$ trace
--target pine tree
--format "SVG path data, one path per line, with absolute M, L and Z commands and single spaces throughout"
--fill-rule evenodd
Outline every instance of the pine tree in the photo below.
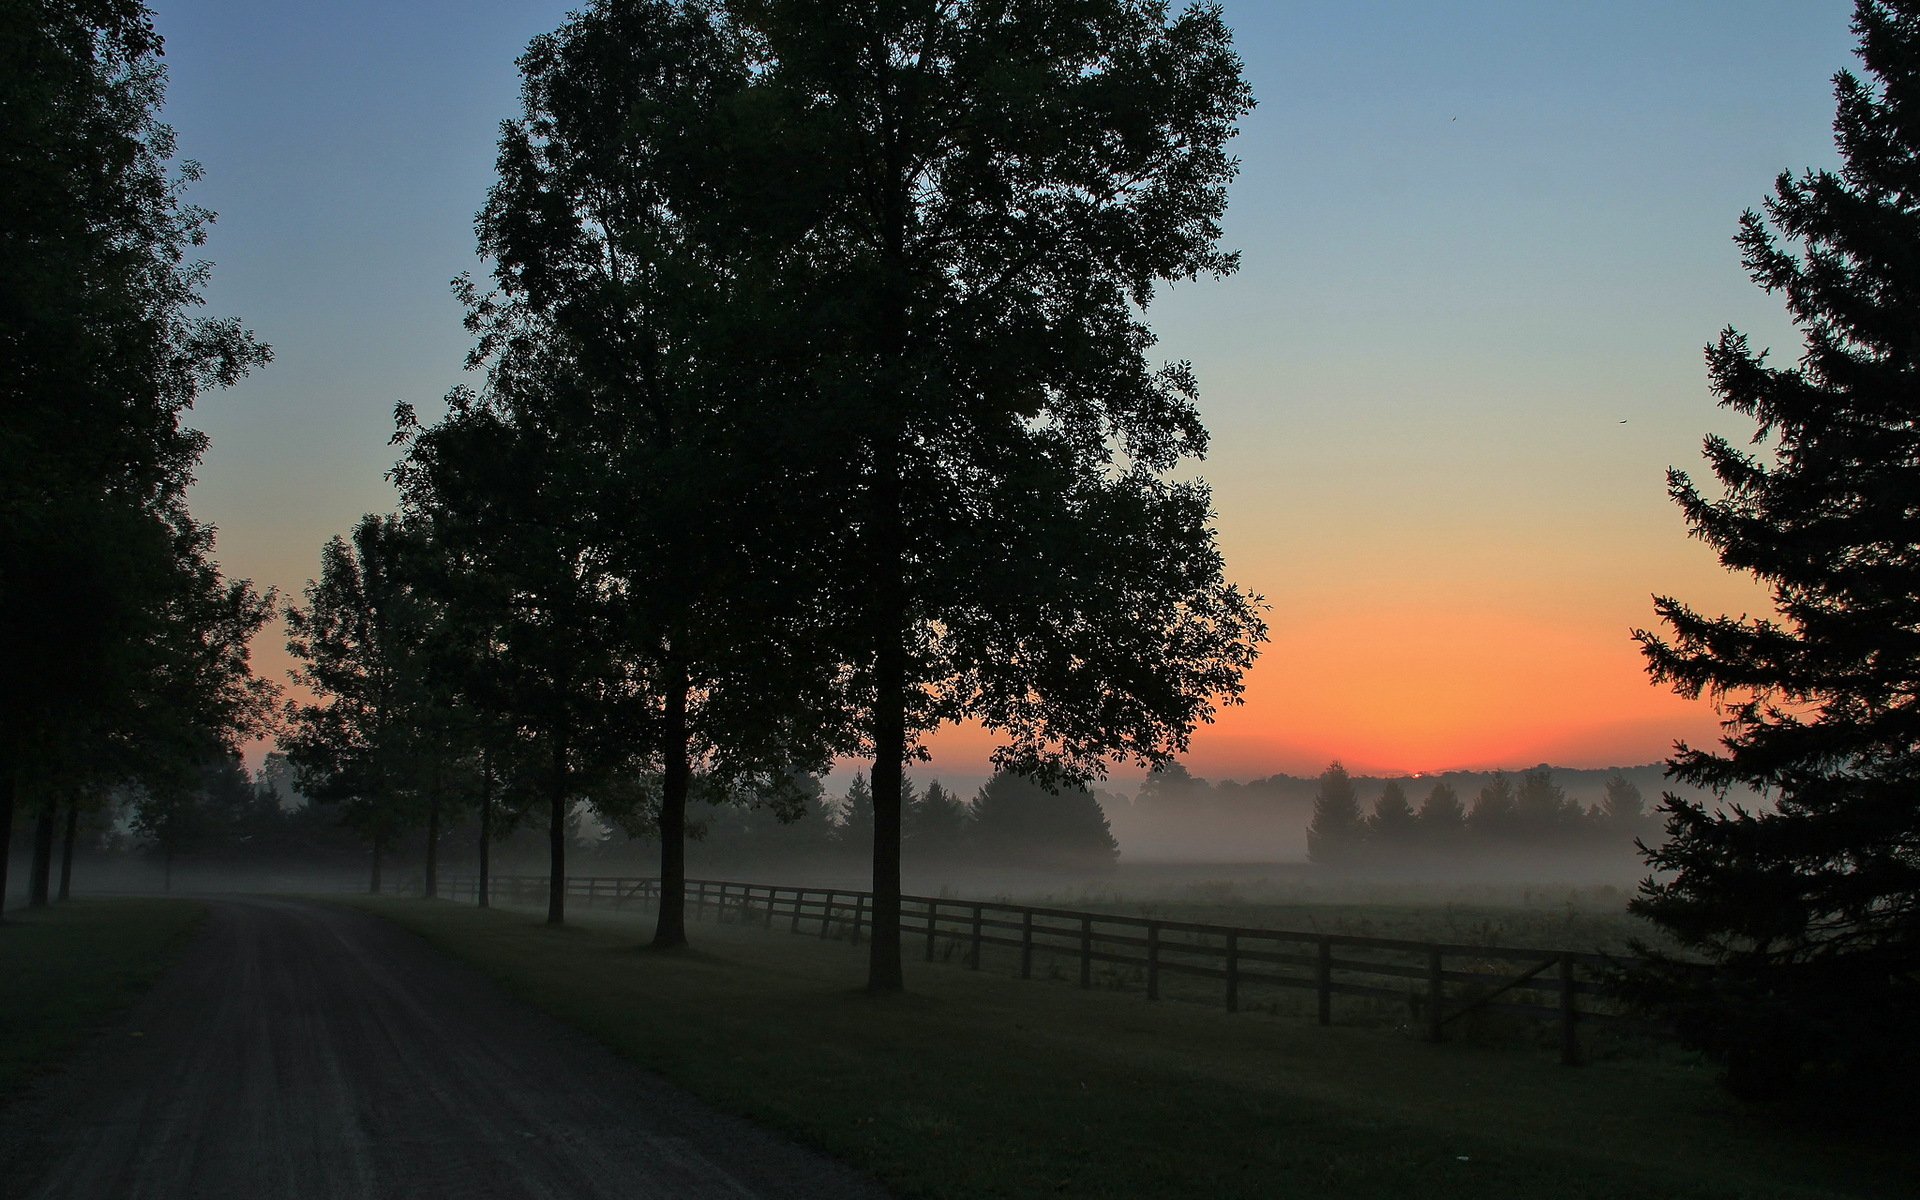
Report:
M 1518 812 L 1512 781 L 1502 772 L 1495 772 L 1477 794 L 1467 818 L 1467 827 L 1478 841 L 1485 846 L 1511 840 L 1519 830 Z
M 1456 789 L 1443 781 L 1435 784 L 1424 801 L 1417 815 L 1423 842 L 1432 847 L 1452 846 L 1457 844 L 1466 827 L 1466 814 Z
M 1348 865 L 1359 858 L 1368 828 L 1351 777 L 1342 764 L 1336 760 L 1321 775 L 1315 798 L 1312 819 L 1307 835 L 1309 860 L 1328 865 Z
M 1615 772 L 1606 782 L 1602 801 L 1596 812 L 1597 821 L 1609 832 L 1616 835 L 1622 833 L 1638 835 L 1646 825 L 1647 815 L 1644 798 L 1639 788 L 1623 775 Z
M 1398 780 L 1389 780 L 1376 800 L 1373 812 L 1367 820 L 1367 834 L 1384 848 L 1404 849 L 1414 838 L 1417 828 L 1415 814 L 1407 799 L 1404 787 Z
M 1655 601 L 1666 632 L 1637 631 L 1652 677 L 1688 697 L 1711 696 L 1724 719 L 1717 749 L 1677 745 L 1668 775 L 1725 799 L 1736 787 L 1756 790 L 1767 804 L 1707 806 L 1669 793 L 1662 804 L 1667 841 L 1643 852 L 1656 874 L 1643 883 L 1633 908 L 1716 968 L 1708 974 L 1668 961 L 1627 981 L 1636 996 L 1675 1019 L 1684 1037 L 1725 1065 L 1728 1085 L 1749 1096 L 1817 1092 L 1828 1102 L 1883 1105 L 1920 1067 L 1920 562 L 1920 112 L 1920 2 L 1860 0 L 1852 22 L 1868 77 L 1836 75 L 1838 170 L 1781 175 L 1762 213 L 1744 213 L 1736 240 L 1753 281 L 1783 298 L 1807 346 L 1796 367 L 1774 367 L 1732 328 L 1706 350 L 1710 379 L 1721 406 L 1756 423 L 1752 450 L 1710 436 L 1704 450 L 1720 494 L 1703 493 L 1683 471 L 1669 472 L 1669 487 L 1694 536 L 1713 546 L 1726 568 L 1751 574 L 1768 587 L 1775 612 L 1761 617 L 1707 616 L 1668 596 Z

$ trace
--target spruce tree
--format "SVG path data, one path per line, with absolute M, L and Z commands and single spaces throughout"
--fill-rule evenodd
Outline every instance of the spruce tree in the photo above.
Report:
M 1416 816 L 1408 801 L 1403 785 L 1397 780 L 1389 780 L 1376 800 L 1373 811 L 1367 821 L 1368 834 L 1384 847 L 1402 848 L 1413 839 L 1416 827 Z
M 1307 832 L 1308 856 L 1312 862 L 1328 865 L 1348 865 L 1359 858 L 1367 832 L 1367 826 L 1351 777 L 1342 764 L 1336 760 L 1321 775 L 1314 802 L 1312 821 Z
M 1920 560 L 1920 130 L 1920 2 L 1861 0 L 1852 22 L 1868 77 L 1836 75 L 1838 170 L 1781 175 L 1762 211 L 1743 214 L 1736 240 L 1753 281 L 1783 298 L 1806 343 L 1797 366 L 1776 366 L 1731 328 L 1706 350 L 1711 386 L 1722 407 L 1754 421 L 1751 448 L 1710 436 L 1704 453 L 1719 487 L 1702 492 L 1684 471 L 1669 472 L 1669 487 L 1693 534 L 1713 547 L 1726 568 L 1751 574 L 1768 587 L 1774 612 L 1756 617 L 1708 616 L 1669 596 L 1655 601 L 1665 632 L 1637 631 L 1652 677 L 1688 697 L 1711 696 L 1724 720 L 1717 748 L 1677 745 L 1668 775 L 1720 797 L 1718 806 L 1664 796 L 1665 843 L 1642 850 L 1653 869 L 1633 907 L 1714 967 L 1709 973 L 1667 960 L 1628 979 L 1633 994 L 1674 1018 L 1685 1037 L 1724 1065 L 1728 1084 L 1745 1095 L 1817 1094 L 1829 1100 L 1878 1103 L 1920 1065 Z M 1736 788 L 1760 793 L 1759 806 L 1725 803 Z

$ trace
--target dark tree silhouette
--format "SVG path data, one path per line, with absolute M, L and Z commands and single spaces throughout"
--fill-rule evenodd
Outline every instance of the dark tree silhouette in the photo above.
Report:
M 299 663 L 293 677 L 316 698 L 312 703 L 290 706 L 288 731 L 281 741 L 301 791 L 317 801 L 339 805 L 343 820 L 360 832 L 370 846 L 370 891 L 381 891 L 383 858 L 394 837 L 420 819 L 419 737 L 430 704 L 423 647 L 429 636 L 429 610 L 415 584 L 424 546 L 397 518 L 369 514 L 354 527 L 351 542 L 336 535 L 323 550 L 321 575 L 304 588 L 305 604 L 287 608 L 288 650 Z
M 408 451 L 395 473 L 411 520 L 424 521 L 433 531 L 438 554 L 458 559 L 461 578 L 472 584 L 456 614 L 486 642 L 490 723 L 511 728 L 516 789 L 537 794 L 546 809 L 549 868 L 548 922 L 565 921 L 567 825 L 572 807 L 594 782 L 626 767 L 633 730 L 645 714 L 637 710 L 621 629 L 617 582 L 610 575 L 598 508 L 582 501 L 582 487 L 602 470 L 607 448 L 569 418 L 579 410 L 578 376 L 567 368 L 556 346 L 528 338 L 490 364 L 485 394 L 456 388 L 443 421 L 420 429 L 403 408 L 399 425 Z
M 1920 661 L 1920 338 L 1920 3 L 1861 0 L 1852 21 L 1868 77 L 1836 75 L 1838 170 L 1781 175 L 1763 211 L 1743 214 L 1737 241 L 1753 281 L 1784 300 L 1807 345 L 1797 367 L 1775 367 L 1730 328 L 1706 352 L 1712 387 L 1723 407 L 1755 421 L 1754 450 L 1710 436 L 1704 452 L 1721 494 L 1702 493 L 1684 471 L 1669 471 L 1669 487 L 1693 534 L 1713 547 L 1728 569 L 1749 573 L 1769 587 L 1774 614 L 1739 618 L 1701 614 L 1671 596 L 1655 600 L 1665 632 L 1636 631 L 1653 677 L 1687 696 L 1711 695 L 1726 729 L 1717 749 L 1677 745 L 1668 774 L 1721 796 L 1747 786 L 1772 801 L 1757 810 L 1664 797 L 1666 842 L 1644 852 L 1657 874 L 1643 883 L 1633 909 L 1717 965 L 1710 975 L 1675 967 L 1639 978 L 1637 994 L 1677 1018 L 1682 1034 L 1725 1064 L 1729 1084 L 1746 1095 L 1776 1094 L 1820 1082 L 1822 1094 L 1854 1111 L 1888 1104 L 1911 1115 L 1904 1094 L 1920 1065 Z
M 1436 782 L 1429 792 L 1417 814 L 1421 841 L 1430 849 L 1441 852 L 1458 848 L 1466 828 L 1466 814 L 1455 788 L 1444 782 Z
M 872 790 L 864 773 L 858 773 L 840 799 L 835 816 L 833 835 L 836 843 L 844 852 L 857 855 L 866 853 L 872 843 L 874 824 L 874 808 Z
M 1351 865 L 1359 860 L 1367 832 L 1367 825 L 1352 779 L 1343 765 L 1336 761 L 1322 773 L 1314 799 L 1312 820 L 1307 833 L 1308 856 L 1311 861 L 1331 866 Z
M 756 54 L 738 185 L 756 235 L 781 264 L 780 325 L 806 330 L 818 439 L 804 448 L 832 463 L 832 517 L 811 527 L 843 569 L 825 598 L 828 625 L 840 630 L 875 802 L 869 989 L 902 988 L 899 897 L 904 772 L 926 730 L 974 717 L 1001 739 L 996 765 L 1065 782 L 1097 777 L 1112 756 L 1155 765 L 1185 749 L 1193 726 L 1232 699 L 1264 633 L 1257 602 L 1224 582 L 1205 486 L 1168 477 L 1182 459 L 1205 451 L 1192 373 L 1184 364 L 1153 369 L 1142 313 L 1162 281 L 1231 272 L 1236 260 L 1215 248 L 1233 162 L 1223 148 L 1252 101 L 1218 6 L 1198 5 L 1169 20 L 1165 4 L 1115 0 L 1059 5 L 883 3 L 825 8 L 808 0 L 743 0 L 726 6 Z
M 1519 815 L 1512 780 L 1503 772 L 1497 772 L 1476 794 L 1466 819 L 1468 829 L 1484 846 L 1496 846 L 1502 843 L 1511 843 L 1520 833 Z
M 192 162 L 173 169 L 174 133 L 157 119 L 166 83 L 149 11 L 130 0 L 98 0 L 83 4 L 20 2 L 0 12 L 0 176 L 0 361 L 0 636 L 0 677 L 35 685 L 0 689 L 0 896 L 3 892 L 16 795 L 24 782 L 40 785 L 33 899 L 45 900 L 57 791 L 132 771 L 185 771 L 187 758 L 236 737 L 235 724 L 258 724 L 268 698 L 246 670 L 246 641 L 225 645 L 221 611 L 250 617 L 265 607 L 248 584 L 222 582 L 209 592 L 211 534 L 188 516 L 183 495 L 205 440 L 179 423 L 201 389 L 229 384 L 270 355 L 234 322 L 194 317 L 208 268 L 192 257 L 213 214 L 182 202 L 182 186 L 200 175 Z M 161 702 L 195 679 L 216 685 L 219 693 L 182 710 Z M 238 678 L 215 678 L 238 663 Z
M 965 803 L 935 780 L 929 783 L 924 793 L 908 802 L 904 817 L 903 843 L 907 855 L 922 861 L 954 860 L 965 852 L 970 829 L 970 813 Z
M 1078 870 L 1111 867 L 1120 851 L 1097 799 L 1083 786 L 1068 785 L 1051 792 L 1043 782 L 1008 771 L 999 771 L 979 790 L 971 804 L 971 837 L 978 864 L 990 866 Z
M 1514 817 L 1518 834 L 1524 839 L 1539 844 L 1562 842 L 1577 836 L 1581 832 L 1579 807 L 1554 780 L 1551 767 L 1542 764 L 1532 770 L 1524 772 L 1514 795 Z
M 1611 833 L 1638 837 L 1646 828 L 1648 815 L 1643 795 L 1639 787 L 1617 772 L 1606 781 L 1602 799 L 1594 815 L 1601 827 Z
M 1415 814 L 1408 801 L 1404 787 L 1398 780 L 1389 780 L 1384 786 L 1366 823 L 1367 837 L 1388 854 L 1403 854 L 1410 848 L 1419 831 Z
M 783 443 L 768 427 L 797 417 L 792 389 L 770 392 L 779 365 L 759 342 L 751 272 L 738 261 L 753 245 L 720 202 L 726 110 L 750 78 L 746 47 L 709 6 L 660 0 L 605 0 L 571 16 L 558 31 L 535 38 L 521 59 L 523 112 L 503 126 L 496 183 L 477 221 L 481 252 L 493 260 L 494 292 L 463 288 L 471 327 L 481 339 L 472 359 L 499 374 L 536 357 L 550 373 L 541 391 L 494 388 L 495 399 L 512 398 L 511 421 L 589 452 L 566 458 L 576 477 L 550 481 L 588 509 L 577 524 L 584 570 L 606 593 L 608 651 L 622 666 L 618 687 L 633 712 L 624 735 L 658 781 L 652 805 L 660 840 L 662 886 L 654 944 L 675 947 L 686 942 L 683 893 L 688 798 L 697 774 L 718 794 L 776 792 L 793 768 L 824 768 L 837 726 L 808 702 L 832 694 L 830 644 L 811 634 L 798 602 L 810 593 L 782 571 L 782 510 L 816 491 L 794 475 L 792 462 L 764 452 Z

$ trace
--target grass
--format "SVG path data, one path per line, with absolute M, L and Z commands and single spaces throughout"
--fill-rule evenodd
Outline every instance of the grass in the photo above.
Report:
M 185 900 L 82 899 L 39 910 L 9 911 L 0 927 L 0 1080 L 0 1100 L 13 1094 L 38 1074 L 57 1063 L 107 1021 L 132 1005 L 175 958 L 204 916 L 204 907 Z
M 933 1197 L 1150 1196 L 1473 1197 L 1793 1197 L 1909 1195 L 1915 1158 L 1883 1145 L 1824 1141 L 1775 1128 L 1723 1100 L 1705 1069 L 1684 1063 L 1606 1062 L 1571 1071 L 1537 1050 L 1425 1044 L 1378 1029 L 1315 1026 L 1294 1019 L 1145 1001 L 1139 996 L 918 961 L 909 943 L 909 995 L 873 998 L 861 991 L 865 954 L 843 943 L 737 925 L 695 924 L 693 952 L 644 950 L 645 918 L 587 911 L 556 931 L 528 912 L 482 912 L 448 903 L 388 900 L 362 903 L 489 973 L 514 992 L 699 1095 L 869 1170 L 904 1195 Z

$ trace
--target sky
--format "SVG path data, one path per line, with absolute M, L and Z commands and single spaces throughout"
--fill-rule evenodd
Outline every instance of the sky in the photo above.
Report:
M 1747 281 L 1731 240 L 1739 213 L 1762 202 L 1780 171 L 1833 166 L 1831 76 L 1854 63 L 1845 0 L 1575 3 L 1230 2 L 1224 7 L 1260 105 L 1242 125 L 1224 243 L 1243 254 L 1237 275 L 1167 287 L 1148 310 L 1160 358 L 1193 362 L 1214 447 L 1205 463 L 1229 578 L 1267 598 L 1272 638 L 1246 682 L 1245 702 L 1195 734 L 1187 767 L 1209 779 L 1316 773 L 1333 758 L 1362 773 L 1645 763 L 1716 734 L 1713 710 L 1650 685 L 1630 631 L 1653 624 L 1652 595 L 1674 595 L 1708 612 L 1760 612 L 1766 597 L 1690 537 L 1664 486 L 1668 466 L 1697 471 L 1703 434 L 1749 438 L 1751 426 L 1714 406 L 1700 351 L 1729 324 L 1791 361 L 1800 343 L 1780 304 Z M 326 540 L 369 512 L 392 510 L 392 410 L 405 401 L 429 414 L 462 373 L 468 341 L 448 282 L 464 270 L 482 274 L 471 223 L 491 181 L 499 122 L 518 110 L 516 57 L 529 38 L 561 23 L 566 4 L 513 0 L 304 3 L 156 0 L 171 78 L 166 118 L 206 175 L 188 197 L 214 211 L 208 313 L 239 316 L 275 349 L 275 362 L 234 388 L 203 397 L 191 421 L 212 438 L 191 502 L 217 528 L 223 569 L 297 598 Z M 932 771 L 959 779 L 983 774 L 990 741 L 965 727 L 934 737 Z M 276 627 L 256 645 L 256 668 L 283 680 L 289 663 Z

